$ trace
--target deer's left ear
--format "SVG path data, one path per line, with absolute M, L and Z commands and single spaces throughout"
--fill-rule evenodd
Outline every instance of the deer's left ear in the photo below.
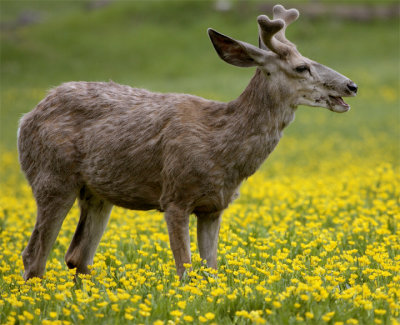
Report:
M 221 59 L 230 64 L 240 67 L 247 67 L 258 66 L 263 65 L 267 56 L 265 51 L 245 42 L 235 40 L 229 37 L 219 33 L 209 27 L 208 34 L 214 47 Z

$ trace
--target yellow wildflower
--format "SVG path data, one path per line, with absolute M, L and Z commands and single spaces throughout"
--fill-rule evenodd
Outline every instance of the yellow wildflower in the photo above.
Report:
M 380 309 L 375 309 L 374 312 L 376 315 L 385 315 L 386 314 L 386 310 Z
M 182 316 L 183 312 L 179 310 L 174 310 L 170 312 L 171 315 L 177 317 L 178 317 Z
M 306 318 L 311 319 L 315 318 L 314 317 L 314 314 L 311 312 L 306 312 L 305 314 Z
M 187 322 L 193 322 L 193 320 L 194 320 L 192 316 L 188 315 L 186 315 L 182 318 Z
M 329 312 L 323 315 L 322 318 L 323 321 L 328 322 L 331 320 L 335 313 L 334 310 L 333 312 Z

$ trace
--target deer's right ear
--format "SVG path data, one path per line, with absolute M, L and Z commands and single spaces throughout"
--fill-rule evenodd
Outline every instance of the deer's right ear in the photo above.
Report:
M 219 33 L 209 27 L 208 34 L 214 47 L 221 59 L 230 64 L 241 67 L 247 67 L 263 65 L 265 61 L 266 55 L 265 51 L 247 43 L 235 40 L 229 37 Z

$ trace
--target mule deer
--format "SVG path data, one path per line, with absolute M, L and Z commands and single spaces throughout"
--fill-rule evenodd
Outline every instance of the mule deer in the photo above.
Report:
M 343 101 L 342 96 L 356 96 L 357 86 L 346 77 L 320 64 L 302 56 L 285 36 L 286 27 L 299 17 L 297 9 L 286 10 L 278 4 L 273 10 L 273 21 L 264 15 L 258 17 L 259 47 L 225 36 L 209 28 L 208 34 L 215 49 L 222 60 L 239 67 L 256 67 L 256 72 L 246 89 L 237 99 L 227 103 L 217 102 L 186 94 L 167 94 L 155 93 L 110 82 L 68 82 L 54 89 L 35 108 L 21 119 L 18 142 L 20 164 L 32 188 L 37 205 L 37 220 L 29 242 L 22 255 L 25 269 L 24 278 L 41 277 L 45 270 L 46 260 L 66 215 L 77 197 L 81 212 L 77 228 L 65 257 L 66 265 L 80 273 L 87 273 L 107 223 L 113 205 L 139 210 L 155 209 L 165 212 L 165 218 L 178 274 L 181 278 L 185 270 L 184 263 L 191 263 L 189 236 L 189 214 L 197 215 L 197 232 L 200 255 L 209 267 L 217 268 L 217 244 L 222 212 L 236 196 L 241 182 L 254 173 L 276 146 L 285 127 L 292 121 L 298 105 L 319 106 L 338 112 L 346 112 L 351 107 Z

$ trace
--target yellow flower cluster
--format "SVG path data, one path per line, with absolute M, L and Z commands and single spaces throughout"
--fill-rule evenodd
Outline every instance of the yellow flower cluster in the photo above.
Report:
M 188 273 L 182 282 L 177 278 L 163 215 L 159 213 L 130 211 L 114 207 L 110 222 L 96 255 L 90 275 L 75 277 L 75 272 L 64 265 L 63 258 L 73 234 L 79 215 L 78 207 L 74 207 L 65 222 L 47 264 L 45 279 L 32 279 L 26 283 L 22 280 L 23 266 L 20 254 L 26 245 L 35 221 L 36 207 L 29 188 L 20 173 L 15 153 L 5 153 L 1 156 L 0 233 L 0 324 L 93 324 L 98 323 L 195 324 L 264 323 L 283 324 L 291 323 L 334 324 L 387 324 L 399 320 L 400 304 L 400 182 L 399 169 L 385 150 L 374 145 L 375 138 L 368 143 L 380 153 L 380 161 L 372 157 L 366 162 L 353 152 L 351 142 L 349 151 L 340 152 L 335 156 L 327 152 L 336 144 L 328 145 L 323 160 L 317 163 L 319 153 L 291 161 L 280 161 L 274 158 L 242 186 L 240 198 L 225 211 L 221 229 L 219 246 L 218 271 L 208 269 L 202 264 L 197 250 L 195 217 L 191 218 L 192 265 L 186 265 Z M 283 145 L 284 153 L 302 145 L 298 139 L 288 139 Z M 307 146 L 314 146 L 311 139 Z M 383 163 L 382 156 L 389 158 Z

